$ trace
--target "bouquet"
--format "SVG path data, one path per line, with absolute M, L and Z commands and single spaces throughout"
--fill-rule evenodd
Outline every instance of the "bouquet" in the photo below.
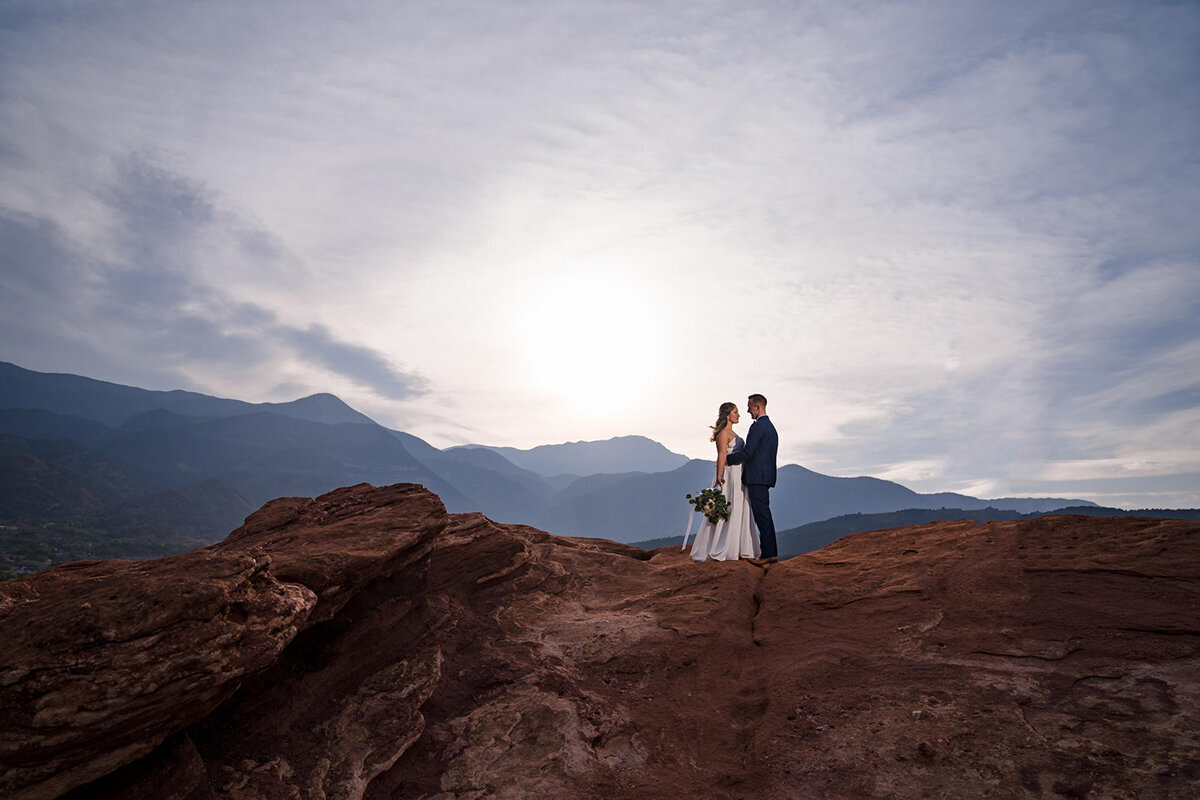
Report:
M 702 513 L 710 523 L 716 523 L 721 520 L 728 520 L 731 512 L 731 505 L 720 489 L 714 488 L 707 488 L 694 495 L 686 493 L 685 497 L 698 513 Z

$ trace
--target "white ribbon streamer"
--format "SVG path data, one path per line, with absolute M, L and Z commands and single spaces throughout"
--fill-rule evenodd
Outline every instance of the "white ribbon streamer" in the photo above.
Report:
M 692 527 L 696 513 L 696 509 L 693 507 L 689 515 L 681 550 L 686 550 Z

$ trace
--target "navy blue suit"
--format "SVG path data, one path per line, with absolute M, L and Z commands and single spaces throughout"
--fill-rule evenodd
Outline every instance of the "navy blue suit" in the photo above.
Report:
M 778 554 L 775 529 L 769 505 L 769 491 L 776 483 L 778 435 L 767 415 L 763 414 L 750 426 L 744 448 L 727 456 L 726 463 L 732 465 L 743 464 L 742 481 L 746 486 L 746 490 L 760 538 L 761 558 L 775 558 Z

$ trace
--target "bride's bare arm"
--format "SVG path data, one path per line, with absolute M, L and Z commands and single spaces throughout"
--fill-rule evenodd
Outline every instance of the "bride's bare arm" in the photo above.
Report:
M 715 442 L 717 451 L 716 472 L 716 477 L 714 481 L 714 486 L 723 483 L 723 475 L 726 464 L 726 451 L 728 442 L 733 437 L 733 433 L 728 427 L 718 434 Z

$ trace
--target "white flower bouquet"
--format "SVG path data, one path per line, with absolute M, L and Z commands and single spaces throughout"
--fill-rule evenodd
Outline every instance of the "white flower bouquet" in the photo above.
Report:
M 707 488 L 695 494 L 686 494 L 685 497 L 695 510 L 703 515 L 712 523 L 730 519 L 731 507 L 729 502 L 720 489 L 714 488 Z

